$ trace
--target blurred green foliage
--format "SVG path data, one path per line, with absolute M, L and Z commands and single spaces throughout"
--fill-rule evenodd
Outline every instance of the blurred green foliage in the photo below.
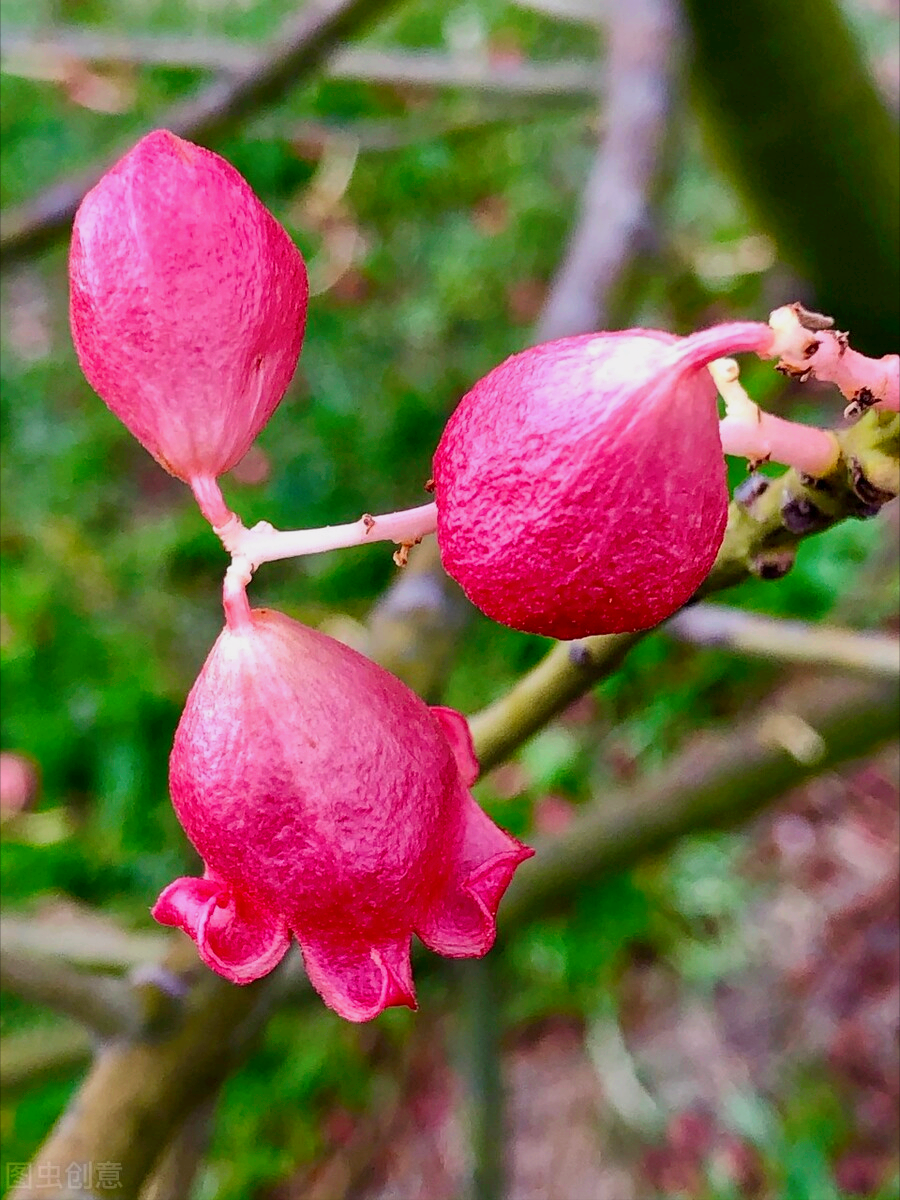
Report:
M 288 397 L 259 441 L 267 466 L 260 485 L 225 480 L 226 496 L 249 524 L 263 518 L 285 527 L 331 523 L 423 501 L 431 454 L 448 413 L 472 381 L 527 342 L 540 298 L 560 259 L 593 149 L 595 116 L 590 107 L 535 98 L 524 119 L 521 102 L 451 89 L 432 95 L 413 88 L 323 81 L 303 86 L 214 147 L 234 162 L 297 240 L 318 280 L 331 268 L 334 223 L 355 229 L 360 249 L 349 271 L 313 300 L 300 370 Z M 165 476 L 94 396 L 77 368 L 66 330 L 64 253 L 61 249 L 5 277 L 2 363 L 2 747 L 29 755 L 41 768 L 41 809 L 66 809 L 72 821 L 51 844 L 37 844 L 13 824 L 3 838 L 3 903 L 26 909 L 59 894 L 102 909 L 130 927 L 146 926 L 158 890 L 193 862 L 166 795 L 166 759 L 183 699 L 219 628 L 222 552 L 181 485 Z M 580 895 L 570 914 L 551 913 L 515 938 L 501 964 L 511 1022 L 563 1011 L 585 1015 L 616 1005 L 617 977 L 630 946 L 650 944 L 692 980 L 710 983 L 733 965 L 726 929 L 744 900 L 731 874 L 733 840 L 692 841 L 664 867 L 599 881 Z M 518 785 L 481 784 L 481 799 L 499 820 L 522 836 L 533 830 L 535 809 L 549 792 L 576 806 L 617 783 L 623 772 L 658 765 L 693 729 L 746 708 L 772 684 L 775 669 L 670 644 L 660 634 L 645 641 L 595 697 L 588 718 L 548 728 L 520 753 Z M 276 1014 L 260 1049 L 224 1090 L 203 1194 L 234 1200 L 312 1160 L 321 1147 L 319 1120 L 330 1103 L 361 1111 L 371 1099 L 371 1078 L 359 1034 L 323 1008 Z M 726 314 L 759 317 L 797 290 L 705 153 L 691 118 L 682 113 L 675 175 L 661 215 L 662 255 L 642 281 L 634 320 L 678 330 Z M 55 85 L 3 75 L 0 121 L 4 151 L 1 202 L 14 204 L 156 120 L 166 103 L 197 88 L 201 73 L 147 68 L 123 84 L 133 101 L 122 114 L 89 111 Z M 893 579 L 880 565 L 885 529 L 877 522 L 844 524 L 804 547 L 795 571 L 776 587 L 749 583 L 731 597 L 746 606 L 813 619 L 844 611 L 874 626 L 890 611 Z M 496 0 L 453 8 L 420 0 L 402 6 L 371 35 L 369 44 L 440 48 L 452 17 L 478 16 L 490 45 L 534 59 L 588 58 L 600 49 L 583 27 L 558 23 Z M 180 0 L 143 4 L 4 1 L 4 23 L 37 27 L 50 18 L 83 21 L 117 30 L 262 39 L 277 27 L 283 3 L 206 6 Z M 395 571 L 383 546 L 265 567 L 253 585 L 254 598 L 314 624 L 337 610 L 361 619 Z M 446 687 L 446 701 L 469 713 L 501 693 L 544 652 L 546 644 L 475 618 Z M 348 188 L 325 220 L 312 221 L 307 200 L 318 184 L 317 164 L 298 152 L 294 129 L 310 119 L 354 129 L 360 121 L 393 122 L 406 145 L 357 156 Z M 786 1114 L 772 1117 L 775 1143 L 784 1139 L 784 1197 L 823 1200 L 830 1142 L 820 1111 L 803 1112 L 804 1090 Z M 27 1159 L 64 1103 L 73 1081 L 64 1079 L 3 1101 L 0 1117 L 7 1162 Z M 786 402 L 776 376 L 761 368 L 746 372 L 751 388 L 775 407 Z M 4 1034 L 32 1024 L 35 1016 L 11 1000 L 2 1011 Z M 835 396 L 809 394 L 805 416 L 835 418 Z M 436 1008 L 448 1001 L 446 982 L 427 980 Z M 740 252 L 752 238 L 760 263 L 747 270 Z M 430 123 L 427 137 L 404 135 L 423 113 Z M 492 124 L 459 130 L 489 109 Z M 715 933 L 702 933 L 697 917 L 715 918 Z

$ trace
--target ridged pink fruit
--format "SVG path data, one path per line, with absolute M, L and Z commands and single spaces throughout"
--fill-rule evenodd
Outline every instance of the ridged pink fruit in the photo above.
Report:
M 306 320 L 308 285 L 304 261 L 287 233 L 263 206 L 241 175 L 220 156 L 162 130 L 147 135 L 86 194 L 75 219 L 70 254 L 70 314 L 74 342 L 84 374 L 108 406 L 164 468 L 187 482 L 212 479 L 234 466 L 243 456 L 284 395 L 297 364 Z
M 533 347 L 506 360 L 473 387 L 453 413 L 435 453 L 433 469 L 438 516 L 437 533 L 443 564 L 476 606 L 496 621 L 521 630 L 562 639 L 648 628 L 670 615 L 689 599 L 711 569 L 725 530 L 728 498 L 714 384 L 705 368 L 715 357 L 768 347 L 773 333 L 766 325 L 743 323 L 718 326 L 686 338 L 644 329 L 576 336 Z
M 170 779 L 175 810 L 206 866 L 204 878 L 179 878 L 164 891 L 153 910 L 157 920 L 188 931 L 205 963 L 234 983 L 247 983 L 269 972 L 283 958 L 293 933 L 301 947 L 309 977 L 328 1005 L 348 1020 L 365 1021 L 392 1004 L 415 1005 L 409 954 L 413 931 L 434 951 L 453 957 L 482 956 L 494 942 L 496 907 L 515 870 L 533 852 L 493 824 L 469 794 L 478 769 L 466 720 L 453 710 L 428 707 L 400 681 L 353 650 L 278 613 L 256 609 L 246 623 L 222 631 L 191 693 L 175 738 Z

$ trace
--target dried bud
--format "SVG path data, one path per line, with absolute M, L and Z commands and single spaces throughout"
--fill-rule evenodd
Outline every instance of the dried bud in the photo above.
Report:
M 795 496 L 786 488 L 780 509 L 783 526 L 790 532 L 802 536 L 822 531 L 834 523 L 834 518 L 816 505 L 809 497 L 801 495 Z
M 705 368 L 712 359 L 744 350 L 766 350 L 772 338 L 768 327 L 750 323 L 719 326 L 682 340 L 664 332 L 644 330 L 583 335 L 541 345 L 510 358 L 474 386 L 451 417 L 434 457 L 438 539 L 444 566 L 479 608 L 497 621 L 522 630 L 563 639 L 648 628 L 667 617 L 687 601 L 711 569 L 724 533 L 728 499 L 714 384 Z
M 70 255 L 71 321 L 74 342 L 84 374 L 108 406 L 166 469 L 185 481 L 208 480 L 228 470 L 241 459 L 284 395 L 298 361 L 305 323 L 308 291 L 305 265 L 299 251 L 235 169 L 218 155 L 161 130 L 145 136 L 85 197 L 75 218 Z
M 468 792 L 478 770 L 466 721 L 452 709 L 429 708 L 400 681 L 353 650 L 274 611 L 257 610 L 242 624 L 222 631 L 191 693 L 177 732 L 171 760 L 171 791 L 177 814 L 205 863 L 205 877 L 178 879 L 163 892 L 154 909 L 156 919 L 189 932 L 206 964 L 235 983 L 247 983 L 269 972 L 285 954 L 292 933 L 300 943 L 309 977 L 328 1004 L 348 1020 L 365 1021 L 392 1004 L 415 1005 L 409 955 L 413 931 L 434 951 L 454 957 L 483 956 L 494 942 L 496 909 L 517 865 L 533 853 L 490 821 Z
M 771 480 L 758 472 L 754 471 L 734 489 L 734 501 L 747 511 L 751 513 L 757 502 L 768 490 L 771 485 Z

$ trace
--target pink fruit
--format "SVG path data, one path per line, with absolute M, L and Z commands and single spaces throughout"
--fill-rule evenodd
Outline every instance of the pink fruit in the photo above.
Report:
M 154 457 L 175 476 L 200 486 L 236 465 L 282 399 L 296 366 L 304 332 L 308 293 L 306 270 L 301 254 L 237 171 L 219 156 L 161 129 L 146 136 L 84 197 L 75 220 L 70 253 L 71 323 L 74 342 L 84 374 L 105 402 Z
M 493 619 L 517 629 L 562 639 L 648 628 L 673 613 L 689 599 L 710 571 L 725 530 L 728 498 L 714 384 L 705 368 L 714 357 L 769 347 L 773 333 L 766 325 L 744 323 L 718 326 L 686 338 L 644 329 L 576 336 L 533 347 L 506 360 L 473 387 L 454 412 L 437 447 L 433 470 L 438 517 L 437 534 L 444 565 L 475 605 Z
M 466 720 L 451 709 L 429 708 L 399 680 L 353 650 L 278 613 L 260 609 L 220 635 L 190 695 L 177 732 L 171 760 L 171 790 L 176 812 L 205 864 L 205 877 L 176 879 L 159 897 L 153 916 L 191 934 L 205 963 L 234 983 L 247 983 L 267 973 L 281 960 L 294 934 L 301 946 L 309 978 L 328 1004 L 346 1019 L 364 1022 L 394 1004 L 416 1005 L 409 956 L 413 931 L 434 951 L 453 957 L 483 956 L 494 942 L 496 907 L 515 870 L 533 852 L 489 821 L 469 792 L 478 770 Z

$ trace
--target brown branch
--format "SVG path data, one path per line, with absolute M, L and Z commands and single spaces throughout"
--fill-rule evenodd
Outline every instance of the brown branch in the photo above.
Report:
M 538 847 L 537 856 L 517 872 L 500 912 L 502 928 L 508 931 L 607 871 L 625 869 L 690 832 L 740 823 L 808 778 L 871 752 L 881 743 L 895 737 L 900 717 L 900 693 L 892 682 L 881 680 L 866 683 L 831 676 L 806 682 L 802 688 L 768 700 L 757 714 L 724 734 L 706 735 L 652 778 L 596 802 L 559 837 Z
M 274 1006 L 296 982 L 299 967 L 296 954 L 290 956 L 264 981 L 238 988 L 215 976 L 198 962 L 193 945 L 179 936 L 163 968 L 184 990 L 183 1018 L 174 1031 L 154 1038 L 125 1039 L 108 1044 L 100 1050 L 71 1108 L 63 1116 L 34 1159 L 32 1179 L 65 1171 L 66 1164 L 105 1161 L 117 1164 L 121 1195 L 136 1198 L 158 1159 L 190 1113 L 215 1094 L 223 1081 L 245 1056 Z M 45 1200 L 47 1190 L 23 1185 L 12 1191 L 10 1200 Z
M 536 115 L 533 106 L 523 102 L 494 106 L 485 106 L 482 110 L 438 116 L 420 115 L 382 120 L 364 118 L 340 123 L 323 121 L 295 121 L 288 123 L 281 117 L 254 122 L 254 132 L 257 136 L 291 142 L 306 157 L 322 156 L 338 140 L 355 145 L 362 154 L 395 151 L 421 142 L 444 138 L 451 139 L 499 127 L 556 117 L 560 112 L 572 109 L 572 101 L 580 107 L 578 98 L 557 95 L 551 103 L 546 101 Z
M 5 1094 L 29 1087 L 39 1086 L 45 1081 L 78 1070 L 91 1060 L 93 1041 L 87 1030 L 78 1025 L 61 1025 L 57 1027 L 31 1029 L 6 1036 L 0 1042 L 0 1086 Z
M 27 916 L 5 912 L 0 920 L 0 937 L 4 950 L 16 953 L 49 957 L 88 969 L 120 973 L 131 968 L 158 962 L 164 954 L 169 940 L 166 934 L 147 931 L 135 932 L 116 928 L 111 922 L 101 921 L 90 915 L 81 915 L 66 911 L 63 915 Z
M 130 988 L 124 981 L 110 977 L 79 971 L 54 959 L 22 953 L 4 946 L 0 952 L 0 988 L 36 1005 L 49 1008 L 61 1014 L 69 1016 L 101 1036 L 112 1037 L 136 1031 L 142 1023 L 142 1013 Z
M 141 1193 L 141 1200 L 185 1200 L 191 1193 L 192 1186 L 209 1143 L 215 1104 L 214 1096 L 210 1096 L 185 1118 Z
M 650 222 L 650 211 L 672 104 L 673 75 L 677 61 L 675 13 L 669 0 L 630 0 L 626 4 L 609 6 L 608 39 L 609 45 L 603 136 L 582 197 L 580 214 L 562 264 L 554 280 L 535 334 L 537 343 L 606 326 Z
M 839 668 L 896 679 L 900 676 L 900 639 L 893 636 L 761 615 L 723 605 L 701 603 L 684 610 L 665 624 L 665 632 L 678 640 L 702 647 L 723 649 L 736 654 L 762 658 L 778 663 L 795 663 Z
M 156 124 L 190 140 L 208 140 L 274 100 L 319 67 L 337 43 L 353 35 L 389 5 L 390 0 L 313 0 L 286 23 L 283 29 L 262 52 L 255 64 L 229 80 L 211 83 L 197 95 L 177 104 L 160 114 Z M 35 252 L 65 236 L 82 197 L 134 142 L 133 134 L 128 143 L 74 176 L 65 179 L 33 199 L 3 215 L 0 233 L 0 254 L 6 263 Z
M 164 66 L 168 68 L 205 69 L 238 76 L 254 69 L 260 63 L 260 48 L 233 40 L 179 39 L 149 36 L 129 37 L 101 30 L 59 28 L 36 36 L 22 31 L 4 31 L 0 60 L 0 72 L 51 82 L 66 82 L 74 65 Z M 582 98 L 597 95 L 598 79 L 595 64 L 588 62 L 531 62 L 494 64 L 481 58 L 428 52 L 349 47 L 335 51 L 323 66 L 324 73 L 336 80 L 432 88 L 459 87 L 526 95 L 562 94 Z

